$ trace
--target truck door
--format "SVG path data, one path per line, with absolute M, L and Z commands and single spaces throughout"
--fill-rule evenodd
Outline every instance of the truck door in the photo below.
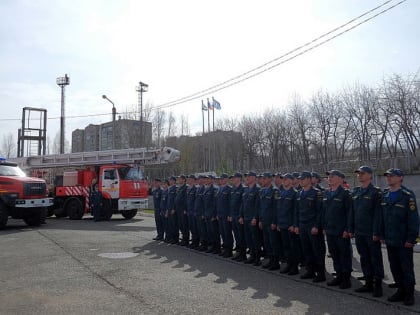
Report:
M 108 192 L 111 196 L 112 199 L 118 199 L 119 197 L 119 186 L 120 186 L 119 182 L 119 178 L 118 174 L 117 169 L 113 168 L 106 168 L 103 170 L 102 177 L 102 186 L 100 187 L 102 191 Z

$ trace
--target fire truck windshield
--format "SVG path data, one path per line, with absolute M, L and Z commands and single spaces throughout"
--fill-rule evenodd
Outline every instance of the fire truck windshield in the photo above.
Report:
M 2 164 L 4 165 L 0 165 L 0 176 L 14 176 L 25 177 L 26 175 L 19 167 L 10 165 L 6 165 Z
M 144 175 L 142 171 L 138 168 L 134 167 L 122 167 L 124 168 L 119 168 L 118 170 L 120 178 L 124 180 L 142 180 L 144 179 Z

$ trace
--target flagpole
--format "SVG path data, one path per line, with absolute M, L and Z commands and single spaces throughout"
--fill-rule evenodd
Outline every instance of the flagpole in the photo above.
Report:
M 210 113 L 210 108 L 208 108 L 208 132 L 210 132 L 210 116 L 209 111 Z M 209 99 L 207 99 L 207 103 L 209 104 Z
M 202 122 L 203 134 L 203 136 L 205 131 L 204 128 L 205 128 L 204 125 L 204 102 L 202 99 Z
M 213 106 L 213 133 L 214 131 L 214 114 L 215 110 Z

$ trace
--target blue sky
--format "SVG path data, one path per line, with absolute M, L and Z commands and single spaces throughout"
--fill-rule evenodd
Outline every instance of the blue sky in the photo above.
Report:
M 159 0 L 154 1 L 102 0 L 51 1 L 45 0 L 1 0 L 0 5 L 0 93 L 2 118 L 15 120 L 0 120 L 0 141 L 5 133 L 12 132 L 16 137 L 23 106 L 46 108 L 50 118 L 60 117 L 60 88 L 54 83 L 57 77 L 69 74 L 71 82 L 66 91 L 66 112 L 67 116 L 98 115 L 93 117 L 66 119 L 66 137 L 70 140 L 72 130 L 85 127 L 89 123 L 102 123 L 111 120 L 111 105 L 101 98 L 104 93 L 115 103 L 118 113 L 137 107 L 137 93 L 134 89 L 140 80 L 149 84 L 149 91 L 144 94 L 144 102 L 156 106 L 202 90 L 260 65 L 346 22 L 385 1 L 348 0 L 246 1 L 233 0 L 229 1 Z M 384 76 L 396 73 L 404 75 L 416 73 L 419 69 L 420 43 L 420 0 L 409 0 L 403 4 L 321 47 L 246 82 L 212 94 L 221 104 L 222 110 L 216 112 L 216 119 L 260 112 L 267 108 L 284 107 L 295 93 L 308 97 L 319 89 L 338 91 L 345 85 L 357 82 L 373 85 L 380 83 Z M 197 99 L 171 108 L 174 113 L 187 115 L 192 132 L 201 131 L 201 100 Z M 59 119 L 48 119 L 48 136 L 53 139 L 59 128 Z

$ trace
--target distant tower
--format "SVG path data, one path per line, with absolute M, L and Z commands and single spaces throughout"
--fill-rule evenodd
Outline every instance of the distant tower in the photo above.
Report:
M 65 86 L 70 84 L 70 80 L 67 74 L 66 73 L 64 77 L 58 77 L 56 80 L 57 85 L 61 87 L 61 110 L 60 129 L 60 153 L 63 154 L 64 152 L 65 131 Z
M 139 94 L 138 100 L 140 125 L 141 131 L 141 144 L 143 147 L 144 143 L 144 136 L 143 117 L 143 92 L 147 92 L 148 90 L 148 85 L 140 81 L 138 86 L 136 86 L 136 90 Z

